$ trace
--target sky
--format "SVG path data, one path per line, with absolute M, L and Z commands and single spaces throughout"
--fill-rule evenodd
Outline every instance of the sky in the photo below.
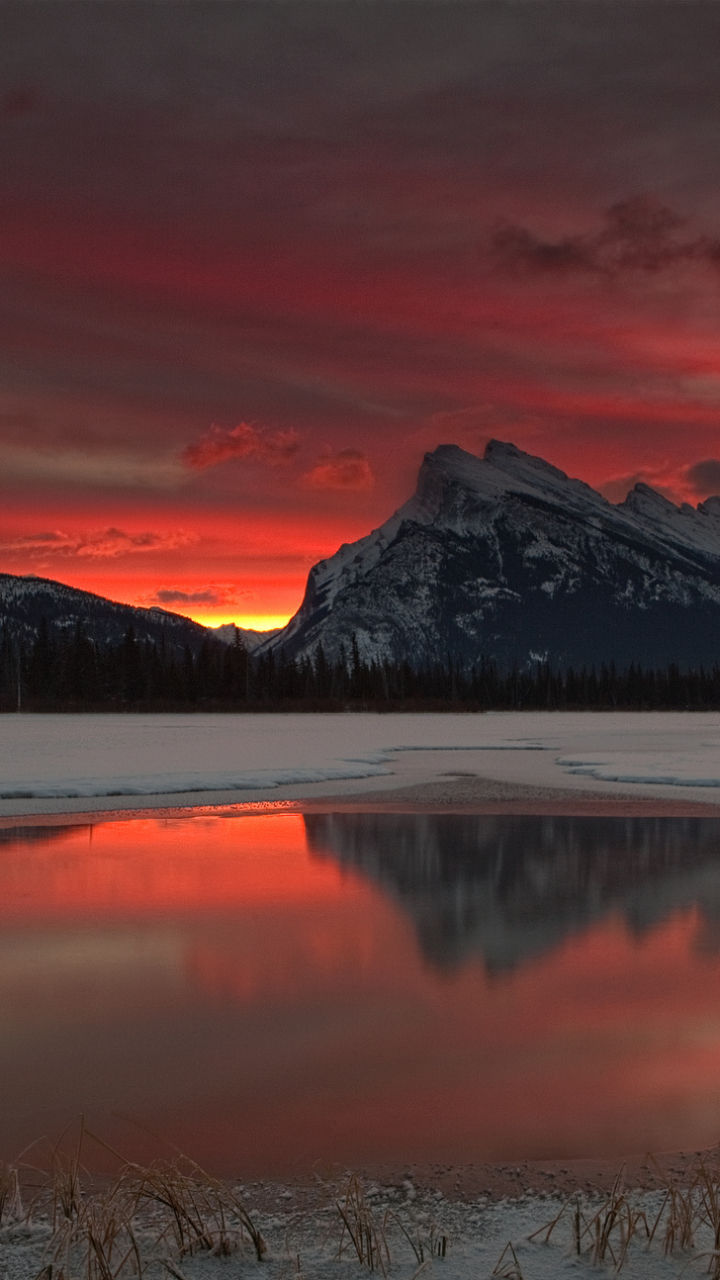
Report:
M 2 2 L 0 91 L 0 571 L 49 577 L 133 604 L 158 605 L 211 624 L 278 625 L 298 609 L 310 565 L 377 526 L 411 495 L 424 452 L 450 441 L 479 454 L 491 437 L 512 441 L 620 501 L 638 480 L 692 504 L 720 490 L 720 97 L 717 90 L 720 9 L 715 0 L 568 0 L 433 0 L 242 0 L 114 0 Z

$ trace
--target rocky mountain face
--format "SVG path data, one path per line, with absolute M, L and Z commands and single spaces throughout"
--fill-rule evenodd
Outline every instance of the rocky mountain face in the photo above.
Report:
M 489 972 L 502 972 L 549 952 L 571 936 L 612 915 L 622 915 L 631 931 L 640 937 L 677 911 L 696 908 L 699 914 L 697 945 L 714 954 L 720 947 L 720 840 L 715 819 L 556 817 L 339 813 L 304 815 L 308 847 L 316 857 L 331 857 L 377 885 L 412 920 L 421 952 L 430 965 L 451 970 L 479 957 Z
M 282 647 L 289 656 L 313 654 L 320 643 L 330 659 L 348 651 L 354 635 L 362 659 L 406 659 L 416 666 L 452 657 L 470 664 L 484 655 L 505 668 L 546 660 L 563 667 L 614 661 L 618 665 L 711 665 L 720 658 L 720 496 L 698 505 L 677 507 L 646 485 L 638 484 L 621 505 L 612 504 L 586 484 L 504 442 L 491 441 L 482 460 L 453 445 L 443 445 L 424 458 L 415 495 L 381 527 L 312 568 L 301 609 L 282 631 L 259 647 L 258 653 Z
M 0 623 L 13 640 L 32 642 L 36 636 L 42 619 L 55 629 L 72 635 L 81 622 L 87 635 L 96 642 L 119 644 L 132 626 L 139 641 L 148 640 L 179 648 L 189 645 L 194 652 L 211 633 L 204 627 L 185 617 L 157 608 L 145 609 L 114 602 L 99 596 L 47 579 L 0 574 Z

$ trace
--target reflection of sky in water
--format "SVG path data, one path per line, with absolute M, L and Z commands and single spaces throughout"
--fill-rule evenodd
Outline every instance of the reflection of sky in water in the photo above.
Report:
M 135 1157 L 151 1154 L 152 1140 L 115 1116 L 117 1112 L 159 1132 L 220 1173 L 286 1171 L 323 1159 L 345 1163 L 565 1156 L 701 1145 L 716 1139 L 720 1121 L 720 837 L 716 820 L 518 818 L 349 814 L 135 820 L 86 826 L 25 828 L 0 843 L 0 1156 L 10 1157 L 41 1133 L 57 1134 L 77 1113 Z

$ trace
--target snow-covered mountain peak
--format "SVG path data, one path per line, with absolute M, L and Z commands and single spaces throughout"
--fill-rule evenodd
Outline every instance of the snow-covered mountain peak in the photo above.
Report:
M 662 494 L 641 481 L 630 491 L 624 501 L 615 508 L 621 517 L 667 545 L 672 545 L 676 550 L 685 547 L 704 556 L 720 557 L 720 497 L 710 497 L 696 508 L 688 503 L 677 506 Z
M 656 517 L 660 515 L 669 516 L 673 513 L 677 513 L 680 509 L 666 497 L 645 483 L 639 481 L 627 495 L 624 502 L 619 505 L 624 510 L 643 515 L 647 514 Z
M 705 516 L 709 516 L 715 519 L 720 519 L 720 496 L 712 496 L 707 498 L 704 502 L 699 504 L 697 508 L 697 512 Z
M 416 494 L 398 513 L 401 517 L 415 519 L 422 523 L 438 523 L 453 527 L 467 519 L 469 498 L 475 507 L 493 504 L 511 494 L 532 495 L 535 499 L 575 511 L 581 511 L 613 519 L 615 510 L 608 501 L 582 481 L 570 478 L 561 470 L 539 458 L 524 452 L 511 443 L 492 439 L 487 445 L 482 459 L 454 445 L 442 445 L 426 455 L 420 470 Z
M 259 652 L 284 647 L 292 654 L 312 655 L 320 644 L 334 658 L 355 642 L 364 660 L 402 658 L 414 662 L 444 662 L 449 655 L 474 663 L 484 654 L 504 662 L 534 662 L 541 653 L 560 663 L 639 662 L 662 665 L 670 661 L 713 664 L 720 653 L 720 496 L 698 506 L 678 506 L 646 484 L 638 484 L 623 503 L 613 504 L 587 484 L 510 443 L 492 439 L 482 459 L 450 443 L 425 454 L 414 495 L 380 527 L 312 568 L 301 609 L 279 634 L 261 645 Z
M 553 483 L 568 483 L 569 479 L 566 473 L 539 457 L 526 453 L 512 443 L 491 439 L 486 446 L 483 460 L 509 475 L 525 480 L 531 477 L 538 483 L 545 479 Z

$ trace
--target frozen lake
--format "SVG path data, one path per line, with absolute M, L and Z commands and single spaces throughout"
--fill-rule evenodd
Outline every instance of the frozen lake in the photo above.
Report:
M 534 786 L 686 800 L 720 801 L 720 715 L 715 713 L 512 713 L 481 714 L 193 715 L 0 715 L 0 814 L 37 812 L 60 805 L 66 809 L 152 804 L 158 795 L 168 804 L 184 796 L 183 803 L 203 802 L 328 795 L 422 783 L 460 773 Z
M 316 1160 L 355 1166 L 386 1162 L 512 1160 L 701 1147 L 716 1140 L 720 1127 L 720 825 L 716 818 L 552 818 L 353 813 L 195 817 L 4 828 L 0 849 L 0 1157 L 10 1159 L 43 1133 L 56 1137 L 82 1111 L 88 1125 L 136 1159 L 155 1153 L 145 1125 L 219 1174 L 261 1175 L 307 1171 Z

